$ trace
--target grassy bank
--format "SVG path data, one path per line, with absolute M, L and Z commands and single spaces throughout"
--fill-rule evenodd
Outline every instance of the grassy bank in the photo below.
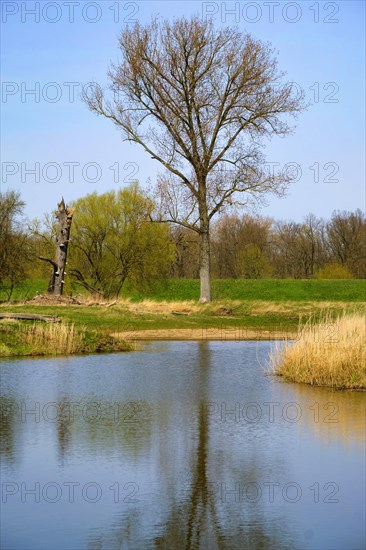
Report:
M 296 333 L 300 319 L 312 318 L 316 322 L 320 321 L 326 310 L 333 319 L 346 310 L 349 314 L 362 314 L 365 297 L 365 280 L 213 280 L 212 285 L 213 302 L 209 304 L 198 304 L 199 280 L 157 280 L 145 290 L 144 295 L 125 289 L 125 295 L 117 300 L 106 300 L 81 293 L 76 303 L 66 299 L 61 303 L 54 303 L 42 298 L 29 301 L 38 292 L 46 292 L 47 281 L 32 281 L 15 288 L 13 298 L 17 300 L 29 300 L 0 304 L 0 312 L 45 314 L 58 316 L 62 322 L 55 325 L 55 333 L 51 325 L 31 325 L 27 322 L 11 322 L 0 321 L 0 356 L 41 355 L 52 353 L 82 353 L 104 351 L 121 351 L 130 347 L 124 340 L 144 339 L 144 331 L 153 338 L 164 337 L 169 332 L 186 337 L 189 330 L 192 335 L 207 335 L 211 339 L 244 339 L 246 334 L 258 334 L 258 338 L 277 338 L 279 333 L 290 337 Z M 74 333 L 73 345 L 62 335 L 63 331 Z M 57 327 L 64 329 L 57 331 Z
M 53 304 L 32 302 L 13 304 L 1 304 L 0 312 L 23 313 L 31 313 L 49 315 L 56 315 L 69 326 L 73 325 L 76 330 L 84 331 L 85 335 L 82 351 L 109 351 L 114 340 L 112 335 L 119 334 L 125 340 L 141 339 L 141 331 L 159 331 L 188 330 L 195 334 L 206 334 L 208 339 L 244 339 L 249 330 L 260 338 L 276 338 L 279 333 L 290 337 L 296 333 L 300 318 L 307 319 L 310 315 L 315 320 L 320 320 L 326 309 L 333 318 L 345 310 L 351 313 L 361 314 L 364 306 L 358 302 L 320 301 L 304 301 L 226 300 L 219 301 L 208 304 L 201 304 L 191 301 L 158 301 L 147 300 L 136 302 L 129 300 L 122 300 L 101 303 L 89 297 L 80 305 L 71 305 L 66 302 L 57 305 Z M 27 323 L 7 323 L 0 320 L 0 348 L 2 355 L 24 355 L 36 351 L 37 347 L 32 348 L 28 343 L 26 346 L 19 327 Z M 108 345 L 100 344 L 105 338 Z M 152 338 L 159 336 L 153 334 Z
M 33 356 L 79 354 L 104 352 L 127 351 L 132 349 L 131 345 L 122 340 L 118 340 L 108 335 L 91 330 L 86 330 L 83 326 L 68 322 L 53 323 L 33 322 L 19 322 L 11 320 L 3 320 L 0 324 L 0 357 Z
M 319 322 L 311 320 L 300 327 L 298 340 L 295 344 L 287 343 L 281 348 L 277 348 L 272 356 L 271 360 L 274 371 L 286 381 L 297 382 L 342 389 L 366 389 L 366 328 L 364 315 L 350 314 L 344 313 L 334 319 L 328 314 Z

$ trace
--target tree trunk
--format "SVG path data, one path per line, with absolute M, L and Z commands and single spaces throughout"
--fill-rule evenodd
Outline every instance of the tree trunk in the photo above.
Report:
M 58 205 L 58 209 L 56 212 L 56 216 L 58 220 L 58 223 L 56 239 L 56 251 L 54 267 L 54 271 L 50 287 L 51 293 L 57 296 L 61 296 L 63 291 L 66 263 L 71 224 L 74 211 L 70 208 L 66 208 L 63 197 L 61 201 Z
M 207 230 L 201 231 L 199 237 L 200 235 L 200 302 L 202 303 L 211 302 L 210 277 L 210 245 L 209 230 L 207 227 Z

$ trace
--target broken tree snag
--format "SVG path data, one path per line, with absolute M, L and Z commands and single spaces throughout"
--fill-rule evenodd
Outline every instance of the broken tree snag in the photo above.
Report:
M 58 205 L 58 209 L 56 212 L 57 223 L 56 244 L 56 250 L 55 261 L 53 264 L 54 270 L 49 289 L 51 293 L 57 296 L 61 296 L 63 291 L 64 279 L 66 272 L 65 272 L 67 257 L 68 246 L 70 239 L 70 232 L 74 209 L 66 207 L 63 197 L 61 201 Z
M 57 265 L 54 261 L 49 258 L 41 256 L 37 257 L 41 260 L 48 262 L 53 266 L 53 272 L 50 280 L 48 286 L 48 291 L 49 293 L 53 293 L 54 290 L 55 274 L 57 271 L 58 270 Z

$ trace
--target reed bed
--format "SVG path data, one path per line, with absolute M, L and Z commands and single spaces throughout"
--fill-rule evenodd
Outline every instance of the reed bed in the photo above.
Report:
M 324 314 L 318 323 L 312 318 L 304 324 L 300 324 L 297 342 L 286 342 L 282 347 L 276 346 L 270 358 L 270 364 L 277 375 L 282 376 L 285 381 L 306 383 L 311 385 L 326 386 L 342 389 L 366 389 L 366 323 L 364 315 L 343 313 L 334 319 L 329 312 Z
M 30 325 L 25 325 L 21 326 L 19 335 L 22 342 L 31 346 L 34 354 L 71 354 L 80 352 L 82 349 L 85 335 L 82 329 L 76 329 L 74 323 L 68 323 L 64 322 L 58 323 L 38 323 L 36 322 Z

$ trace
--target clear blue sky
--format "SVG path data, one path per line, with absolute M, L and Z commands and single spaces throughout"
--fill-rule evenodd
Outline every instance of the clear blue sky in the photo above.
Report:
M 145 22 L 155 13 L 170 18 L 181 15 L 212 13 L 218 25 L 237 24 L 240 29 L 251 32 L 255 37 L 271 42 L 278 53 L 280 67 L 287 72 L 287 78 L 301 85 L 306 90 L 306 98 L 314 104 L 299 118 L 295 134 L 285 139 L 273 139 L 266 149 L 267 160 L 283 166 L 294 161 L 301 166 L 301 176 L 284 199 L 272 199 L 262 213 L 276 218 L 300 220 L 309 212 L 328 218 L 335 209 L 352 210 L 365 207 L 365 109 L 364 105 L 365 87 L 365 5 L 364 1 L 310 2 L 179 2 L 143 1 L 129 2 L 103 1 L 18 2 L 2 0 L 2 142 L 1 153 L 2 171 L 1 190 L 17 189 L 27 203 L 26 212 L 30 217 L 40 216 L 55 209 L 62 183 L 66 202 L 96 190 L 100 192 L 126 185 L 129 179 L 138 178 L 144 187 L 150 177 L 153 184 L 159 166 L 138 147 L 122 142 L 120 135 L 111 123 L 93 115 L 79 99 L 81 85 L 94 80 L 104 83 L 109 64 L 118 58 L 117 38 L 124 25 L 135 19 Z M 26 171 L 36 169 L 36 175 Z M 70 176 L 74 169 L 74 182 Z M 33 89 L 37 94 L 26 93 Z

